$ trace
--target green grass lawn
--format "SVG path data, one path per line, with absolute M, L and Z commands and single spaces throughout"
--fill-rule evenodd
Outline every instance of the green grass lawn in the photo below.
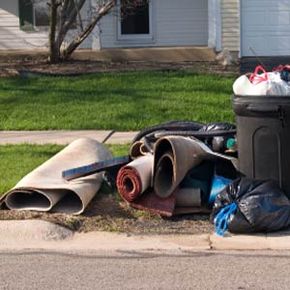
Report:
M 214 75 L 202 75 L 184 71 L 170 72 L 137 72 L 115 73 L 102 73 L 88 76 L 74 77 L 5 78 L 0 79 L 0 130 L 90 129 L 137 130 L 155 124 L 171 120 L 190 120 L 202 122 L 223 121 L 234 121 L 233 114 L 231 107 L 231 100 L 233 77 L 226 77 Z
M 38 166 L 61 150 L 64 146 L 54 145 L 9 145 L 5 146 L 0 146 L 0 195 L 2 194 L 11 188 L 24 176 Z M 107 145 L 108 147 L 115 156 L 120 156 L 128 154 L 128 149 L 129 145 Z

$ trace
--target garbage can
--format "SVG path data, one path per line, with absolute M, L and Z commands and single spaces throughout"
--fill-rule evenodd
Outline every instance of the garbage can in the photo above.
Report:
M 290 97 L 286 96 L 241 96 L 233 95 L 233 108 L 236 116 L 237 128 L 237 139 L 239 158 L 239 165 L 240 171 L 249 177 L 259 179 L 269 179 L 276 180 L 290 199 Z

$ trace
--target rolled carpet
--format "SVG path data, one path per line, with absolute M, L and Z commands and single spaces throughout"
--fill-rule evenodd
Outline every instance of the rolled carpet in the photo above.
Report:
M 236 158 L 224 155 L 214 152 L 202 142 L 197 139 L 179 136 L 168 136 L 159 139 L 155 144 L 154 153 L 154 179 L 153 183 L 154 191 L 160 198 L 165 198 L 171 195 L 186 175 L 190 169 L 194 168 L 200 164 L 205 160 L 218 160 L 218 159 L 230 161 L 235 168 L 238 168 Z
M 130 146 L 129 154 L 132 159 L 134 159 L 138 158 L 142 156 L 144 156 L 150 153 L 149 149 L 146 147 L 143 141 L 138 141 L 134 143 L 133 143 L 131 147 Z
M 129 153 L 130 157 L 133 159 L 139 158 L 140 157 L 144 155 L 141 152 L 141 147 L 145 144 L 141 141 L 136 141 L 138 142 L 133 143 L 130 148 Z
M 200 207 L 201 205 L 201 189 L 199 188 L 180 188 L 175 191 L 176 200 L 176 206 L 179 207 Z
M 157 195 L 162 198 L 165 198 L 169 196 L 174 192 L 189 170 L 201 163 L 205 155 L 198 144 L 190 138 L 178 136 L 167 136 L 169 137 L 160 138 L 156 143 L 154 153 L 154 190 Z
M 82 166 L 82 165 L 112 158 L 111 154 L 105 146 L 95 140 L 86 138 L 77 139 L 54 156 L 35 169 L 20 180 L 15 187 L 2 196 L 0 200 L 0 206 L 4 204 L 10 209 L 19 210 L 54 211 L 75 214 L 81 214 L 100 188 L 103 178 L 103 172 L 97 173 L 93 175 L 75 179 L 71 181 L 65 180 L 62 176 L 62 171 L 70 168 Z
M 154 157 L 150 153 L 146 155 L 138 158 L 134 160 L 125 166 L 120 169 L 117 176 L 117 185 L 118 191 L 122 198 L 127 202 L 131 202 L 138 198 L 143 192 L 151 186 L 153 175 L 153 167 Z

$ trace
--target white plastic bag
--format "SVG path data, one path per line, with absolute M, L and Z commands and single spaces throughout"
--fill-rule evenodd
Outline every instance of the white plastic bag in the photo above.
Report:
M 267 95 L 274 96 L 290 96 L 290 87 L 287 82 L 281 79 L 279 72 L 266 72 L 262 66 L 257 66 L 253 74 L 251 74 L 249 78 L 245 75 L 240 76 L 233 84 L 233 90 L 235 95 L 242 95 L 263 96 Z
M 283 96 L 290 95 L 290 87 L 287 82 L 281 79 L 280 74 L 279 72 L 269 72 L 268 75 L 268 82 L 267 95 L 275 96 Z
M 265 95 L 267 94 L 268 85 L 267 82 L 261 82 L 257 84 L 253 84 L 246 75 L 242 75 L 234 82 L 233 86 L 233 90 L 235 95 L 250 95 L 254 96 Z

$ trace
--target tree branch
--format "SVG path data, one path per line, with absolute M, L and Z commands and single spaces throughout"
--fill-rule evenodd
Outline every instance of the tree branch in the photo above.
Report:
M 80 11 L 82 8 L 86 0 L 80 0 L 78 3 L 77 7 L 73 7 L 72 11 L 70 12 L 69 16 L 65 15 L 65 12 L 63 15 L 63 21 L 60 26 L 56 42 L 60 48 L 64 40 L 67 33 L 71 27 L 76 18 L 78 11 Z M 67 13 L 68 8 L 67 6 L 66 11 Z
M 99 9 L 98 13 L 79 35 L 73 39 L 73 41 L 64 49 L 62 54 L 64 59 L 68 59 L 71 54 L 93 30 L 96 25 L 100 20 L 102 17 L 109 13 L 112 8 L 116 5 L 116 0 L 111 0 L 106 4 Z
M 82 19 L 81 16 L 80 10 L 77 10 L 77 14 L 79 21 L 80 27 L 82 31 L 84 30 L 83 25 Z M 76 0 L 73 0 L 75 8 L 76 9 L 77 9 L 77 5 Z

